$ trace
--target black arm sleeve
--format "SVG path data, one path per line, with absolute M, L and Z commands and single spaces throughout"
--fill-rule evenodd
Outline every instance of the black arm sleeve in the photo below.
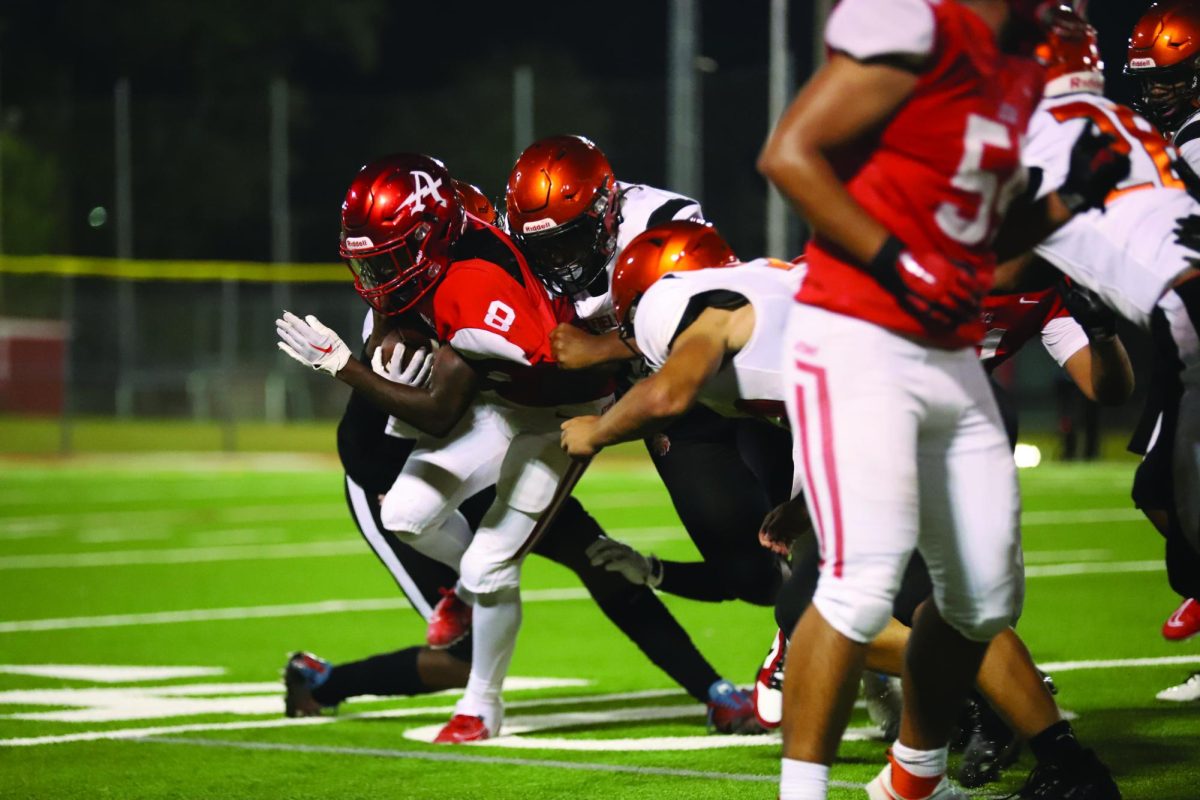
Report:
M 352 392 L 337 429 L 337 447 L 340 460 L 347 475 L 356 483 L 372 494 L 384 493 L 391 487 L 412 450 L 415 441 L 388 436 L 385 432 L 388 416 L 359 392 Z

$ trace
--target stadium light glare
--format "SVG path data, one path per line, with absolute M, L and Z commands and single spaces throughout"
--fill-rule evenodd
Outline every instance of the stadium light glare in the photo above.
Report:
M 1035 445 L 1023 443 L 1018 443 L 1015 448 L 1013 456 L 1016 466 L 1020 469 L 1037 467 L 1041 463 L 1042 455 L 1039 448 Z

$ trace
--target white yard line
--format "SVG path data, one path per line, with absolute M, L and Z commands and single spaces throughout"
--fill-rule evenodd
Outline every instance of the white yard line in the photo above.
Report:
M 0 746 L 16 747 L 89 741 L 127 739 L 193 732 L 264 729 L 329 724 L 341 721 L 361 719 L 396 718 L 448 713 L 454 711 L 455 705 L 440 705 L 392 709 L 335 716 L 308 717 L 292 719 L 284 717 L 267 720 L 249 720 L 215 723 L 195 723 L 165 726 L 121 728 L 54 735 L 0 739 Z M 683 692 L 677 689 L 630 692 L 538 699 L 519 700 L 505 703 L 508 710 L 533 707 L 577 705 L 682 696 Z
M 271 751 L 329 755 L 363 756 L 449 763 L 461 763 L 562 769 L 566 770 L 665 777 L 761 783 L 773 783 L 779 780 L 777 775 L 762 775 L 603 763 L 468 754 L 459 749 L 451 751 L 406 750 L 229 741 L 207 739 L 169 738 L 139 738 L 139 742 L 187 746 L 238 749 L 253 751 Z M 840 788 L 863 789 L 863 784 L 832 780 L 829 785 Z
M 199 609 L 159 612 L 5 621 L 0 622 L 0 633 L 87 629 L 157 624 L 173 624 L 195 622 L 309 616 L 353 612 L 385 611 L 410 608 L 408 602 L 401 597 L 379 599 L 333 600 L 308 603 L 246 607 Z M 522 599 L 526 602 L 549 602 L 582 600 L 591 597 L 582 587 L 522 591 Z
M 1050 662 L 1037 665 L 1043 670 L 1048 673 L 1095 669 L 1126 668 L 1169 666 L 1200 664 L 1200 655 L 1187 655 L 1183 656 L 1175 656 L 1143 658 Z
M 1026 564 L 1035 563 L 1057 563 L 1069 560 L 1103 562 L 1111 559 L 1114 554 L 1112 550 L 1106 549 L 1049 550 L 1024 549 L 1024 556 Z
M 1039 526 L 1083 524 L 1144 521 L 1145 517 L 1140 510 L 1130 507 L 1124 508 L 1097 508 L 1058 510 L 1024 511 L 1020 520 L 1023 526 Z
M 1165 571 L 1165 566 L 1162 558 L 1154 560 L 1099 563 L 1071 563 L 1038 565 L 1025 567 L 1025 578 L 1059 577 L 1081 575 L 1135 573 Z
M 391 610 L 409 607 L 407 601 L 397 598 L 333 600 L 308 603 L 231 608 L 197 609 L 174 611 L 22 620 L 0 621 L 0 634 L 21 632 L 118 627 L 147 624 L 172 624 L 209 621 L 288 617 L 371 611 Z M 1154 572 L 1164 569 L 1162 560 L 1104 563 L 1087 562 L 1027 566 L 1026 578 L 1045 578 L 1090 575 Z M 539 602 L 588 599 L 588 593 L 582 588 L 527 590 L 521 595 L 527 602 Z M 355 543 L 356 552 L 362 548 L 362 544 Z
M 81 568 L 140 565 L 183 564 L 206 562 L 274 560 L 352 555 L 366 555 L 367 551 L 360 540 L 343 539 L 339 540 L 267 545 L 230 545 L 214 547 L 198 547 L 57 554 L 37 554 L 0 557 L 0 570 Z

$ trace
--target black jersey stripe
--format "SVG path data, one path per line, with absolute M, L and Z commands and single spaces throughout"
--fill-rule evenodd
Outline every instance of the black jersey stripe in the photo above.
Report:
M 676 198 L 666 202 L 657 208 L 648 216 L 647 227 L 652 227 L 673 220 L 678 212 L 687 206 L 697 204 L 693 200 L 686 198 Z
M 1178 132 L 1174 138 L 1173 145 L 1177 148 L 1200 137 L 1200 120 L 1187 125 Z

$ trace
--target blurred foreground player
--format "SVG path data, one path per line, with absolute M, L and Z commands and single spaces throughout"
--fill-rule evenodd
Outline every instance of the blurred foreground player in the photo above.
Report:
M 869 643 L 886 627 L 904 566 L 919 549 L 933 579 L 933 599 L 916 616 L 904 663 L 904 707 L 899 737 L 883 770 L 866 788 L 874 800 L 965 797 L 945 777 L 949 735 L 990 640 L 1017 619 L 1023 591 L 1016 476 L 999 413 L 972 347 L 983 336 L 979 302 L 991 287 L 995 261 L 991 241 L 1012 200 L 1023 190 L 1019 142 L 1041 91 L 1036 66 L 1000 56 L 995 41 L 1010 8 L 998 0 L 948 2 L 843 0 L 831 14 L 825 40 L 834 53 L 789 108 L 760 155 L 759 167 L 809 221 L 816 235 L 806 250 L 808 270 L 789 324 L 784 371 L 798 476 L 819 538 L 823 565 L 813 601 L 796 627 L 785 673 L 784 750 L 780 795 L 783 800 L 825 799 L 829 769 L 849 717 Z M 1032 209 L 1031 241 L 1068 218 L 1072 211 L 1102 199 L 1119 175 L 1102 169 L 1116 162 L 1097 140 L 1082 141 L 1078 168 L 1062 194 Z

